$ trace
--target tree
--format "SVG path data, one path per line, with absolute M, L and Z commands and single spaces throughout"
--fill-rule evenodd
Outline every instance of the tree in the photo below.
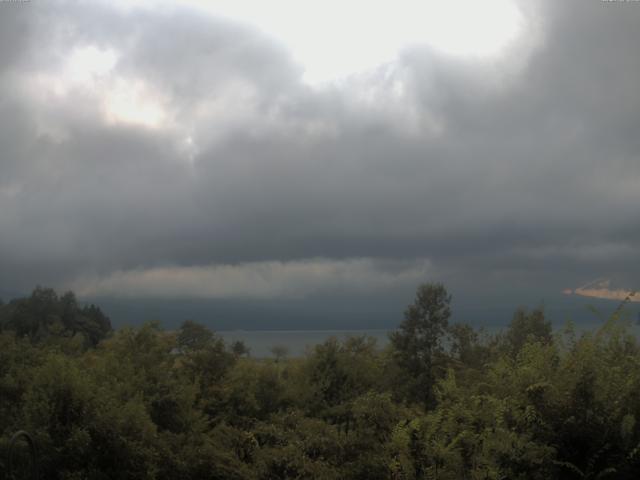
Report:
M 275 358 L 276 363 L 280 363 L 279 362 L 287 357 L 289 353 L 289 348 L 283 345 L 274 345 L 276 346 L 271 347 L 270 351 Z
M 427 406 L 433 406 L 433 386 L 435 381 L 434 366 L 435 355 L 441 351 L 440 342 L 448 326 L 448 320 L 451 314 L 450 308 L 451 296 L 441 283 L 426 283 L 418 287 L 414 303 L 408 306 L 404 314 L 405 318 L 398 329 L 389 336 L 396 360 L 412 380 L 409 390 L 409 394 L 412 400 L 423 402 Z
M 239 357 L 244 356 L 249 356 L 250 354 L 250 348 L 241 340 L 236 340 L 238 341 L 234 341 L 231 345 L 231 350 L 235 356 Z
M 513 318 L 506 333 L 507 347 L 512 355 L 516 355 L 526 343 L 537 342 L 548 344 L 552 342 L 552 329 L 551 322 L 545 319 L 544 311 L 539 307 L 529 313 L 523 308 L 519 308 L 514 314 Z
M 190 320 L 186 320 L 182 324 L 179 330 L 177 341 L 178 346 L 183 353 L 202 350 L 211 345 L 214 340 L 214 336 L 213 332 L 203 325 Z
M 110 319 L 104 314 L 98 306 L 92 304 L 81 309 L 81 314 L 89 320 L 86 327 L 81 327 L 92 343 L 97 344 L 99 340 L 105 338 L 112 330 Z
M 15 299 L 0 309 L 0 320 L 4 325 L 3 329 L 11 330 L 19 337 L 29 338 L 33 342 L 42 342 L 58 337 L 73 337 L 77 334 L 81 335 L 84 345 L 94 347 L 112 331 L 111 323 L 108 317 L 95 305 L 80 307 L 73 292 L 68 292 L 59 297 L 52 288 L 36 287 L 29 297 Z

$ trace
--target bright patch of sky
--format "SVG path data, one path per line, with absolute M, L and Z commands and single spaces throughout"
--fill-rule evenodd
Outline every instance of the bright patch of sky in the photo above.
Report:
M 516 37 L 521 29 L 522 17 L 515 5 L 510 0 L 463 0 L 452 2 L 417 0 L 376 1 L 366 0 L 303 2 L 296 0 L 275 0 L 268 2 L 252 0 L 223 0 L 212 2 L 201 0 L 183 0 L 188 4 L 194 5 L 216 15 L 240 20 L 255 25 L 282 41 L 292 51 L 293 57 L 305 67 L 304 80 L 311 84 L 320 84 L 374 68 L 395 59 L 401 49 L 411 45 L 428 45 L 444 54 L 475 57 L 493 57 L 500 54 Z
M 498 58 L 523 30 L 523 15 L 512 0 L 459 0 L 455 2 L 432 0 L 328 0 L 312 2 L 296 0 L 273 0 L 266 2 L 259 0 L 180 0 L 179 3 L 196 8 L 213 15 L 249 24 L 276 38 L 288 48 L 297 62 L 304 67 L 304 79 L 308 84 L 316 85 L 337 80 L 369 70 L 394 60 L 403 48 L 414 45 L 426 45 L 446 55 L 485 59 Z M 121 3 L 124 8 L 174 5 L 176 2 L 145 0 Z
M 69 52 L 68 56 L 56 71 L 43 72 L 32 78 L 34 90 L 41 95 L 62 98 L 71 95 L 79 95 L 96 99 L 95 105 L 99 108 L 105 122 L 112 124 L 122 123 L 154 128 L 162 127 L 168 119 L 163 107 L 161 97 L 149 83 L 137 78 L 125 78 L 115 72 L 119 56 L 117 52 L 109 48 L 100 48 L 90 44 L 73 47 Z

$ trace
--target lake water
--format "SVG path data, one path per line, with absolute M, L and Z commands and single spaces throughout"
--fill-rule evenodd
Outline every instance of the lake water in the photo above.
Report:
M 287 348 L 289 356 L 302 356 L 310 348 L 332 337 L 342 340 L 350 336 L 367 336 L 372 337 L 376 340 L 378 347 L 383 348 L 388 345 L 389 341 L 388 335 L 392 330 L 379 329 L 355 330 L 285 330 L 245 331 L 241 330 L 231 331 L 216 331 L 228 343 L 239 340 L 243 341 L 250 350 L 251 356 L 260 358 L 265 357 L 272 357 L 271 348 L 275 346 L 283 346 Z M 575 324 L 574 327 L 577 335 L 589 331 L 593 332 L 604 323 L 600 320 L 592 320 Z M 484 327 L 485 333 L 495 334 L 506 326 L 494 326 Z M 631 331 L 640 339 L 640 319 L 631 325 Z M 554 324 L 554 330 L 557 334 L 564 324 Z
M 216 332 L 228 342 L 242 340 L 250 349 L 251 357 L 267 357 L 272 356 L 270 349 L 275 346 L 283 346 L 287 348 L 290 356 L 304 356 L 305 350 L 323 342 L 331 337 L 335 337 L 342 340 L 350 336 L 369 336 L 375 338 L 378 346 L 382 348 L 388 344 L 388 330 L 295 330 L 273 331 L 222 331 Z

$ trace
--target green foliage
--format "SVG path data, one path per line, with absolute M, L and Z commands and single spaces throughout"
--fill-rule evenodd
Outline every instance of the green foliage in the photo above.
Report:
M 448 320 L 451 314 L 450 306 L 451 296 L 442 284 L 424 284 L 418 287 L 414 303 L 410 305 L 405 312 L 405 319 L 400 325 L 398 330 L 392 333 L 390 337 L 396 360 L 407 375 L 405 381 L 408 385 L 407 391 L 409 399 L 415 401 L 421 401 L 427 406 L 433 406 L 433 388 L 436 378 L 436 360 L 441 347 L 441 341 L 448 327 Z
M 19 337 L 25 337 L 34 342 L 48 341 L 54 343 L 61 338 L 78 338 L 84 346 L 94 347 L 111 332 L 111 322 L 96 305 L 81 306 L 79 305 L 73 292 L 68 292 L 61 296 L 57 295 L 53 289 L 38 287 L 26 298 L 15 299 L 6 304 L 0 304 L 0 331 L 12 331 Z
M 204 326 L 194 321 L 186 320 L 188 321 L 183 322 L 179 330 L 177 341 L 178 348 L 180 348 L 182 352 L 193 352 L 202 350 L 212 345 L 215 339 L 213 332 L 212 332 Z
M 488 337 L 466 325 L 448 326 L 450 295 L 438 284 L 421 286 L 389 348 L 381 351 L 370 337 L 330 338 L 301 357 L 250 358 L 242 346 L 226 344 L 217 334 L 194 322 L 185 322 L 177 332 L 166 332 L 154 323 L 117 331 L 93 345 L 82 315 L 100 316 L 78 306 L 75 297 L 37 288 L 32 297 L 0 305 L 0 474 L 10 434 L 24 427 L 34 434 L 41 453 L 42 479 L 168 479 L 261 480 L 288 479 L 359 480 L 613 479 L 632 480 L 640 473 L 640 347 L 629 326 L 616 314 L 595 331 L 577 335 L 571 325 L 554 335 L 542 312 L 518 310 L 506 333 Z
M 529 313 L 523 308 L 519 308 L 515 313 L 506 333 L 505 338 L 507 348 L 512 355 L 517 355 L 526 343 L 531 342 L 535 342 L 550 343 L 552 338 L 552 331 L 551 322 L 545 319 L 544 312 L 540 307 Z

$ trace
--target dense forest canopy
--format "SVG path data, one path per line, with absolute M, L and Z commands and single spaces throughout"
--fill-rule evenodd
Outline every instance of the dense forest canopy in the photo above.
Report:
M 51 289 L 37 288 L 30 296 L 0 305 L 0 463 L 4 461 L 10 435 L 21 428 L 31 432 L 39 448 L 41 478 L 54 479 L 443 479 L 637 479 L 640 466 L 640 348 L 620 310 L 595 331 L 577 335 L 571 324 L 554 333 L 542 309 L 516 311 L 507 330 L 492 336 L 462 324 L 450 324 L 450 296 L 442 284 L 424 284 L 385 349 L 378 348 L 372 338 L 329 339 L 300 358 L 291 358 L 283 346 L 273 348 L 274 358 L 252 358 L 243 343 L 226 344 L 220 336 L 196 322 L 186 321 L 178 331 L 164 331 L 156 322 L 112 332 L 109 320 L 96 306 L 80 306 L 72 292 L 59 296 Z
M 62 337 L 74 338 L 81 343 L 95 347 L 111 330 L 111 321 L 96 305 L 80 306 L 73 292 L 67 292 L 60 297 L 53 289 L 48 288 L 36 287 L 29 297 L 14 299 L 4 306 L 0 300 L 0 330 L 8 330 L 14 332 L 17 337 L 27 337 L 33 342 L 41 342 L 49 338 Z

